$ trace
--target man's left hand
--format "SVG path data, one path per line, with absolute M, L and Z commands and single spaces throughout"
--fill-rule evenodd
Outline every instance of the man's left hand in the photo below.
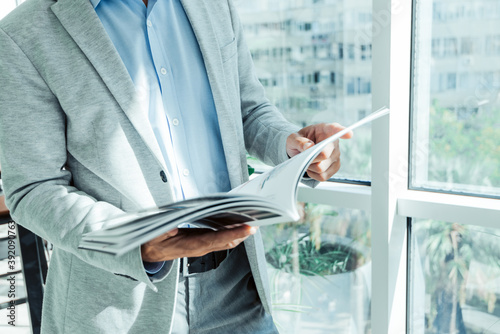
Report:
M 292 157 L 302 152 L 323 140 L 346 128 L 336 123 L 322 123 L 305 127 L 297 132 L 292 134 L 287 138 L 286 145 L 287 154 Z M 340 168 L 340 155 L 339 142 L 338 140 L 330 144 L 321 151 L 308 168 L 307 173 L 311 178 L 320 181 L 325 181 L 332 177 Z M 348 139 L 352 137 L 353 133 L 349 132 L 340 138 L 344 139 Z

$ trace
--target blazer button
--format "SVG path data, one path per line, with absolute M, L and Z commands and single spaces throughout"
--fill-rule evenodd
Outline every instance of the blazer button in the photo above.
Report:
M 160 174 L 162 181 L 166 183 L 167 182 L 167 178 L 165 172 L 162 170 L 160 173 Z

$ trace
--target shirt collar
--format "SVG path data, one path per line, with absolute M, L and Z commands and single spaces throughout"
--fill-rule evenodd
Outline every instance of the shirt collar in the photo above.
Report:
M 90 0 L 90 1 L 92 4 L 94 8 L 94 9 L 98 6 L 101 1 L 102 0 Z

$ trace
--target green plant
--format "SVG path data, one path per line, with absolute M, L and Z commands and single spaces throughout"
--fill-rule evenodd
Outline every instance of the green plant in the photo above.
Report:
M 277 245 L 266 254 L 267 262 L 276 268 L 290 273 L 294 272 L 294 261 L 298 256 L 299 268 L 299 273 L 305 275 L 313 276 L 317 275 L 322 276 L 343 273 L 353 270 L 356 266 L 358 256 L 358 252 L 347 246 L 341 244 L 321 243 L 318 249 L 315 243 L 311 241 L 310 234 L 305 234 L 296 241 L 292 240 L 288 242 Z M 293 251 L 295 241 L 298 245 L 298 254 Z
M 475 112 L 471 112 L 465 116 L 460 117 L 457 112 L 440 106 L 438 101 L 433 101 L 430 113 L 429 136 L 430 140 L 429 155 L 429 181 L 452 182 L 450 183 L 481 185 L 491 187 L 500 187 L 500 169 L 496 167 L 500 165 L 500 147 L 498 143 L 500 139 L 500 129 L 499 116 L 500 110 L 482 110 Z
M 299 203 L 301 218 L 299 222 L 282 224 L 278 225 L 274 231 L 272 246 L 268 248 L 266 255 L 267 260 L 269 264 L 276 268 L 290 273 L 308 275 L 320 275 L 320 276 L 337 274 L 347 272 L 353 270 L 358 266 L 361 255 L 358 251 L 354 250 L 351 246 L 322 239 L 322 235 L 321 222 L 325 216 L 336 217 L 338 213 L 327 206 L 308 203 Z
M 426 270 L 426 291 L 431 295 L 432 301 L 429 317 L 427 322 L 430 330 L 441 332 L 457 333 L 470 332 L 471 328 L 466 328 L 462 318 L 462 307 L 467 304 L 471 308 L 499 316 L 496 291 L 490 287 L 478 285 L 473 291 L 466 291 L 466 283 L 470 280 L 472 274 L 485 280 L 489 277 L 494 277 L 500 266 L 498 236 L 488 230 L 482 228 L 430 220 L 417 223 L 415 231 L 416 237 L 425 256 L 423 265 Z M 472 261 L 476 262 L 475 270 L 471 273 L 470 267 Z

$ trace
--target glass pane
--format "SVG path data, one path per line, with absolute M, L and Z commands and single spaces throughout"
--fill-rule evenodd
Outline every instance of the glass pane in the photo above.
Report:
M 409 333 L 500 333 L 500 230 L 437 221 L 416 219 L 412 225 L 409 288 L 409 302 L 410 308 Z
M 18 5 L 25 1 L 26 0 L 1 0 L 0 5 L 0 19 L 2 19 L 4 17 Z
M 427 188 L 454 192 L 471 193 L 495 197 L 500 195 L 500 60 L 500 2 L 496 0 L 418 0 L 415 5 L 413 87 L 412 160 L 411 186 L 415 188 Z
M 300 126 L 304 126 L 320 122 L 337 122 L 343 124 L 351 124 L 371 112 L 371 36 L 372 24 L 371 11 L 372 5 L 370 0 L 355 0 L 347 2 L 336 0 L 270 0 L 248 1 L 236 1 L 259 79 L 265 87 L 268 97 L 283 113 L 288 120 Z M 371 134 L 369 126 L 356 131 L 354 140 L 342 141 L 342 169 L 336 176 L 359 180 L 370 180 L 371 162 Z
M 368 215 L 364 212 L 308 203 L 300 203 L 302 219 L 299 223 L 275 225 L 260 228 L 264 237 L 273 308 L 273 316 L 280 333 L 293 334 L 370 333 L 371 267 L 371 231 Z

